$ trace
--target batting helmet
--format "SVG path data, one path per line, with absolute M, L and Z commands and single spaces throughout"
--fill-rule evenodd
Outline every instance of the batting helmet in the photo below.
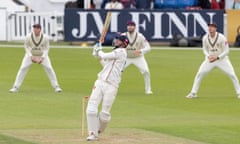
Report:
M 125 43 L 127 46 L 129 44 L 129 40 L 127 36 L 123 35 L 118 35 L 120 36 L 116 36 L 116 39 L 118 39 Z

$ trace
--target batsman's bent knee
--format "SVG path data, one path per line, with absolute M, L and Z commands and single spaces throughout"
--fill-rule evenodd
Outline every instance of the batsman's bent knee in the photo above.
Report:
M 111 116 L 110 113 L 106 112 L 100 112 L 99 117 L 101 121 L 105 122 L 109 122 L 111 120 Z

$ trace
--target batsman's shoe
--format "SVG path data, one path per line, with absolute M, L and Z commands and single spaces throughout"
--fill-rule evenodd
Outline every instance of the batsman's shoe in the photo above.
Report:
M 13 93 L 18 92 L 18 88 L 16 87 L 14 87 L 10 89 L 9 92 Z
M 97 136 L 93 134 L 92 134 L 88 136 L 86 140 L 89 141 L 98 141 L 98 136 Z
M 58 85 L 56 88 L 55 86 L 55 92 L 59 93 L 63 91 L 62 90 Z
M 240 99 L 240 94 L 239 95 L 238 93 L 237 98 Z
M 146 91 L 145 94 L 150 95 L 154 94 L 153 93 L 151 90 L 150 91 Z
M 190 93 L 185 97 L 190 99 L 194 98 L 197 98 L 197 94 L 193 93 Z

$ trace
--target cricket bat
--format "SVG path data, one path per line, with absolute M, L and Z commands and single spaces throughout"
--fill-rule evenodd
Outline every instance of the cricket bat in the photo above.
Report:
M 102 44 L 103 43 L 108 30 L 111 20 L 111 12 L 107 12 L 104 24 L 101 35 L 99 39 L 99 42 Z

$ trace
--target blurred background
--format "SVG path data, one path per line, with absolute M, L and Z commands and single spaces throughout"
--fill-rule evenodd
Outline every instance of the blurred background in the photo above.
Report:
M 107 11 L 112 11 L 112 18 L 108 33 L 105 39 L 105 45 L 111 45 L 111 42 L 117 32 L 122 32 L 126 31 L 126 22 L 131 19 L 137 23 L 137 30 L 144 34 L 149 41 L 153 44 L 159 45 L 180 46 L 187 46 L 196 47 L 201 46 L 201 37 L 207 32 L 207 24 L 213 22 L 217 23 L 218 27 L 218 31 L 223 33 L 227 36 L 230 46 L 239 47 L 240 21 L 240 0 L 153 0 L 38 0 L 0 0 L 0 41 L 8 42 L 17 41 L 23 41 L 27 33 L 31 32 L 33 24 L 38 23 L 42 25 L 43 32 L 48 35 L 53 42 L 69 42 L 73 44 L 80 44 L 85 46 L 94 42 L 97 41 L 101 33 Z

